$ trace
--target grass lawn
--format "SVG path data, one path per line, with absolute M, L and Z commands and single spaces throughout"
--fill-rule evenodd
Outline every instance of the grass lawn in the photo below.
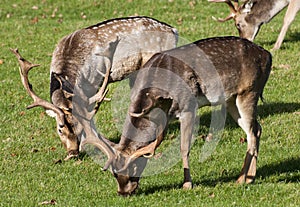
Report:
M 37 94 L 49 101 L 49 69 L 52 53 L 58 41 L 64 36 L 76 30 L 111 18 L 136 15 L 150 16 L 172 25 L 177 28 L 182 38 L 191 41 L 215 36 L 238 35 L 232 21 L 221 24 L 212 20 L 211 16 L 224 17 L 229 13 L 226 5 L 209 3 L 205 0 L 192 1 L 156 0 L 118 0 L 55 1 L 47 0 L 39 1 L 1 0 L 0 13 L 0 120 L 0 206 L 36 206 L 53 202 L 57 206 L 300 206 L 300 200 L 300 89 L 300 13 L 296 18 L 286 36 L 281 49 L 273 53 L 273 69 L 264 92 L 266 103 L 259 102 L 259 120 L 263 128 L 256 182 L 252 185 L 239 185 L 235 183 L 241 169 L 246 149 L 246 144 L 241 143 L 240 139 L 246 137 L 243 132 L 229 117 L 222 138 L 212 155 L 206 160 L 200 163 L 199 158 L 204 142 L 201 138 L 202 134 L 207 134 L 209 127 L 209 109 L 200 109 L 201 121 L 200 132 L 191 150 L 191 172 L 194 184 L 194 189 L 187 191 L 181 189 L 183 174 L 180 160 L 167 170 L 154 175 L 143 177 L 136 195 L 126 198 L 117 196 L 117 187 L 116 182 L 109 172 L 102 172 L 101 167 L 87 155 L 80 160 L 62 161 L 66 154 L 55 131 L 55 120 L 47 116 L 41 108 L 26 110 L 26 106 L 30 104 L 32 100 L 26 93 L 20 81 L 17 61 L 9 49 L 18 47 L 21 53 L 26 59 L 42 65 L 30 72 L 30 80 Z M 101 132 L 114 141 L 120 136 L 119 123 L 112 111 L 114 99 L 103 104 L 96 122 L 102 125 Z M 275 42 L 283 21 L 284 12 L 276 16 L 268 25 L 263 25 L 255 42 L 267 49 L 271 49 Z M 174 124 L 167 137 L 163 147 L 171 144 L 178 131 Z M 113 98 L 115 93 L 124 83 L 120 82 L 111 85 L 109 96 Z

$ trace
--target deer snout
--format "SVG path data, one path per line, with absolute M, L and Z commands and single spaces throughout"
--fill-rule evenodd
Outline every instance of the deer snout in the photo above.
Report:
M 115 175 L 117 174 L 113 175 L 116 177 L 118 184 L 118 195 L 123 196 L 129 196 L 135 193 L 136 189 L 138 188 L 139 178 L 131 177 L 124 175 Z
M 126 189 L 118 189 L 118 195 L 126 197 L 131 195 L 135 193 L 135 192 L 138 187 L 138 183 L 134 182 L 130 182 L 128 186 L 127 185 Z

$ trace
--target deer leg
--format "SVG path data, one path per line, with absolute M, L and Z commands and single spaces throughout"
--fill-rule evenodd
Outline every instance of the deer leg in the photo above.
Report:
M 227 110 L 232 117 L 245 132 L 247 136 L 247 150 L 245 159 L 242 170 L 239 177 L 237 181 L 239 183 L 250 183 L 254 182 L 254 180 L 256 173 L 256 166 L 258 154 L 259 146 L 259 140 L 261 133 L 261 128 L 256 118 L 256 107 L 258 99 L 255 94 L 250 94 L 238 96 L 235 101 L 231 100 L 227 105 Z
M 286 33 L 290 25 L 293 21 L 297 13 L 300 8 L 300 3 L 298 2 L 297 4 L 297 0 L 292 0 L 289 5 L 286 12 L 284 19 L 282 28 L 275 44 L 273 48 L 273 50 L 275 50 L 279 49 L 284 39 Z
M 194 114 L 191 112 L 186 112 L 188 113 L 183 113 L 183 114 L 180 118 L 181 141 L 181 154 L 183 163 L 184 175 L 184 180 L 183 189 L 191 189 L 192 187 L 192 181 L 190 173 L 189 164 L 189 154 L 192 136 L 192 134 L 194 123 Z

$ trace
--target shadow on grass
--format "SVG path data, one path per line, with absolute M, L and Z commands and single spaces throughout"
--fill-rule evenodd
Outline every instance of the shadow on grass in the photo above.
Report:
M 258 167 L 257 172 L 257 176 L 255 176 L 261 180 L 267 179 L 267 178 L 272 176 L 273 175 L 278 175 L 274 180 L 272 177 L 272 182 L 275 183 L 283 183 L 281 182 L 290 183 L 296 183 L 300 182 L 300 155 L 299 153 L 299 157 L 295 158 L 294 157 L 284 160 L 273 163 L 260 167 Z M 232 169 L 232 171 L 214 179 L 202 179 L 195 182 L 193 182 L 197 185 L 214 186 L 221 183 L 235 182 L 237 179 L 239 175 L 239 170 L 242 170 L 240 169 Z M 280 176 L 279 177 L 280 174 L 285 174 Z M 265 181 L 261 181 L 262 183 Z
M 300 183 L 300 154 L 298 158 L 290 158 L 286 160 L 279 162 L 269 164 L 258 168 L 257 172 L 257 176 L 260 180 L 264 180 L 273 175 L 279 175 L 274 179 L 272 179 L 271 183 Z M 227 183 L 235 183 L 239 175 L 239 169 L 232 169 L 232 171 L 224 174 L 216 178 L 201 179 L 201 178 L 194 177 L 193 182 L 194 187 L 199 186 L 205 186 L 214 187 L 218 184 Z M 140 189 L 137 193 L 137 195 L 146 194 L 146 195 L 155 193 L 161 191 L 168 191 L 174 189 L 182 189 L 182 182 L 183 177 L 177 181 L 171 184 L 166 184 L 150 186 L 143 190 Z M 287 174 L 283 176 L 278 174 Z M 264 181 L 259 182 L 264 184 Z M 158 176 L 160 175 L 155 175 Z M 269 182 L 271 181 L 266 181 Z
M 143 189 L 138 189 L 138 190 L 135 195 L 139 196 L 140 195 L 150 195 L 156 193 L 156 192 L 169 191 L 173 189 L 181 189 L 183 184 L 178 181 L 177 181 L 171 184 L 154 185 L 152 185 Z M 142 179 L 141 182 L 143 182 Z M 159 176 L 158 174 L 157 176 Z
M 271 102 L 269 103 L 267 102 L 263 104 L 258 106 L 258 113 L 259 117 L 263 118 L 267 118 L 266 117 L 278 114 L 288 113 L 292 113 L 300 110 L 300 103 L 293 103 L 275 102 Z
M 288 32 L 283 41 L 284 42 L 300 42 L 300 33 L 298 32 L 292 32 L 294 33 Z M 277 38 L 271 41 L 260 41 L 260 44 L 266 44 L 272 46 L 274 46 L 275 42 L 276 42 Z M 288 49 L 286 48 L 285 48 L 284 44 L 282 44 L 280 48 L 281 49 Z
M 272 175 L 287 174 L 286 176 L 279 176 L 277 180 L 277 182 L 284 182 L 289 183 L 296 182 L 300 182 L 300 155 L 299 153 L 299 157 L 295 158 L 294 157 L 277 163 L 272 163 L 264 166 L 258 169 L 257 174 L 261 179 L 265 179 L 270 176 Z M 299 173 L 294 173 L 297 172 Z
M 291 113 L 295 112 L 300 111 L 300 103 L 295 103 L 273 102 L 269 102 L 268 104 L 267 100 L 265 103 L 258 105 L 258 115 L 260 119 L 261 119 L 274 115 L 278 114 Z M 209 129 L 211 120 L 211 113 L 207 112 L 208 113 L 200 114 L 200 125 Z M 239 127 L 231 117 L 229 114 L 227 114 L 225 128 L 234 128 Z M 178 122 L 177 125 L 172 126 L 172 124 L 169 125 L 173 128 L 177 126 L 178 128 Z
M 228 182 L 234 183 L 238 177 L 239 174 L 235 173 L 231 173 L 233 174 L 227 174 L 220 177 L 214 178 L 205 179 L 197 178 L 196 176 L 192 178 L 193 180 L 193 186 L 194 188 L 198 186 L 205 186 L 214 187 L 218 184 L 223 183 L 230 183 Z M 148 186 L 142 190 L 143 189 L 138 190 L 136 195 L 146 195 L 153 194 L 157 192 L 165 191 L 169 191 L 173 189 L 179 190 L 182 189 L 183 181 L 182 183 L 183 178 L 183 174 L 182 172 L 182 177 L 177 180 L 173 183 L 168 184 L 154 185 Z M 158 179 L 162 179 L 160 178 L 158 177 Z M 141 180 L 142 184 L 143 180 Z M 155 175 L 158 176 L 160 175 Z

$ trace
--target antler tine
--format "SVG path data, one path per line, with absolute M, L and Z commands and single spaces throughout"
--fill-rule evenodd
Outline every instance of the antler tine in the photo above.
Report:
M 100 106 L 100 105 L 105 98 L 106 95 L 108 91 L 107 87 L 111 70 L 112 66 L 114 51 L 115 53 L 116 48 L 119 43 L 121 39 L 117 36 L 116 40 L 110 43 L 109 44 L 107 48 L 106 47 L 103 53 L 97 54 L 107 58 L 108 61 L 106 69 L 106 73 L 101 87 L 97 93 L 88 100 L 89 102 L 89 104 L 95 103 L 95 106 L 93 111 L 93 115 L 96 114 Z
M 127 169 L 132 162 L 138 158 L 142 156 L 146 158 L 150 158 L 153 157 L 154 154 L 156 149 L 160 143 L 160 140 L 157 139 L 148 145 L 144 147 L 139 149 L 129 157 L 129 158 L 125 164 L 121 169 L 119 169 L 117 173 L 120 173 Z
M 32 88 L 32 86 L 29 81 L 28 76 L 29 71 L 34 67 L 36 67 L 40 65 L 31 63 L 23 58 L 20 54 L 18 50 L 19 49 L 10 49 L 15 55 L 17 57 L 20 67 L 20 74 L 22 83 L 25 89 L 30 96 L 33 100 L 34 102 L 26 108 L 29 109 L 35 107 L 40 106 L 46 109 L 54 111 L 57 115 L 57 120 L 59 121 L 59 125 L 64 125 L 64 114 L 62 110 L 51 103 L 43 99 L 36 95 Z
M 233 3 L 235 11 L 238 11 L 239 9 L 239 4 L 238 0 L 233 0 Z
M 101 87 L 95 95 L 90 98 L 89 99 L 89 104 L 95 103 L 97 105 L 95 105 L 93 113 L 96 114 L 100 106 L 100 105 L 105 98 L 106 95 L 108 91 L 108 89 L 107 87 L 110 73 L 111 69 L 111 65 L 107 70 Z
M 230 14 L 225 18 L 218 18 L 217 20 L 220 22 L 224 22 L 229 20 L 235 17 L 239 9 L 238 0 L 234 0 L 234 3 L 231 2 L 231 0 L 208 0 L 208 2 L 221 3 L 225 3 L 229 6 L 230 12 Z M 212 17 L 215 19 L 217 18 Z

